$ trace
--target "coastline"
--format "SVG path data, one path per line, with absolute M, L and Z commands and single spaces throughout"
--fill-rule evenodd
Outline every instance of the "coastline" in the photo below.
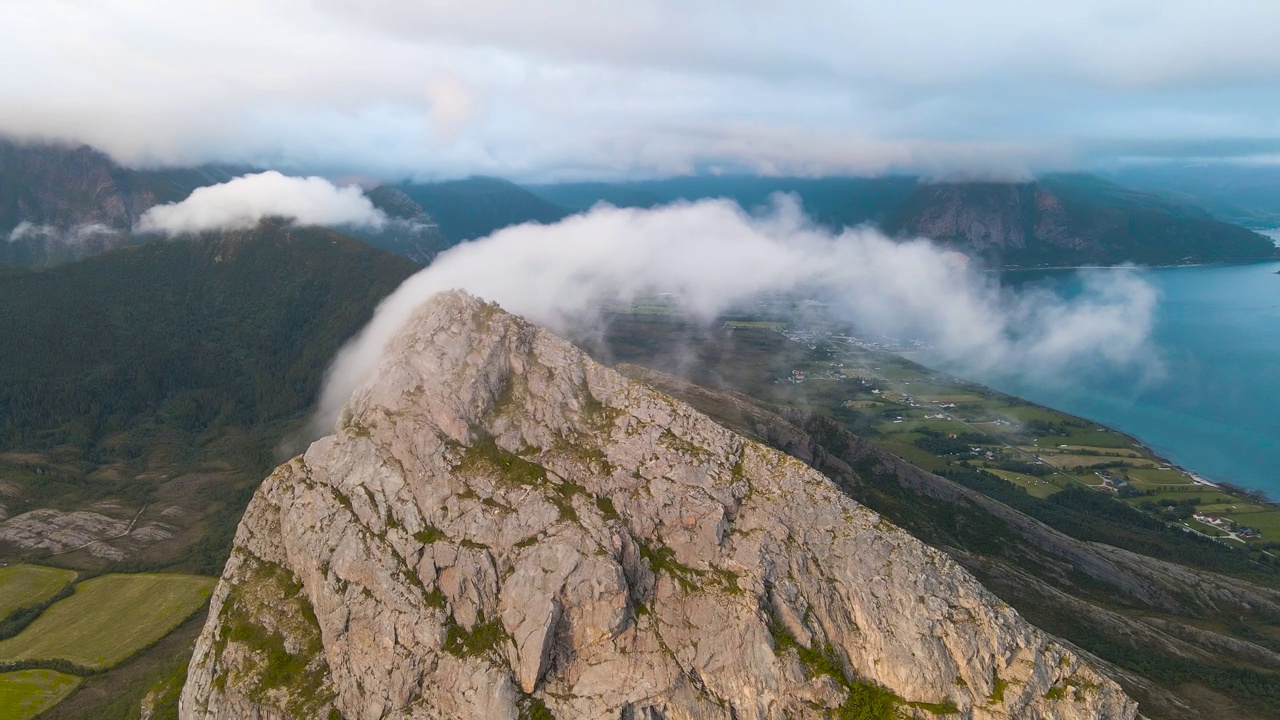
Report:
M 1150 270 L 1207 267 L 1235 267 L 1280 262 L 1280 256 L 1277 257 L 1238 261 L 1222 261 L 1195 263 L 1181 263 L 1157 265 L 1128 263 L 1115 265 L 1081 265 L 1025 267 L 1021 266 L 1008 266 L 982 269 L 986 273 L 1005 273 L 1051 271 L 1096 270 Z
M 1155 450 L 1140 438 L 1105 424 L 1018 396 L 1002 392 L 979 382 L 974 382 L 992 392 L 1013 399 L 1031 406 L 1086 422 L 1120 436 L 1152 457 L 1159 460 L 1169 467 L 1187 476 L 1196 485 L 1239 499 L 1243 502 L 1257 505 L 1273 510 L 1280 510 L 1280 502 L 1268 496 L 1266 490 L 1249 488 L 1230 481 L 1213 480 L 1196 471 L 1174 462 Z M 1261 538 L 1265 542 L 1273 543 L 1280 541 L 1280 537 L 1268 537 Z M 1246 542 L 1232 534 L 1228 537 L 1248 546 Z M 1226 542 L 1220 536 L 1214 538 Z
M 1190 503 L 1198 513 L 1202 511 L 1213 520 L 1210 524 L 1184 518 L 1175 518 L 1151 511 L 1147 512 L 1185 530 L 1246 547 L 1258 548 L 1280 546 L 1280 504 L 1263 489 L 1244 486 L 1232 481 L 1214 479 L 1212 475 L 1173 461 L 1152 447 L 1140 437 L 1105 423 L 995 388 L 983 382 L 972 380 L 916 361 L 910 352 L 888 353 L 920 369 L 951 380 L 954 387 L 979 388 L 992 399 L 1029 408 L 1111 434 L 1122 444 L 1093 454 L 1097 461 L 1134 461 L 1132 468 L 1122 468 L 1119 474 L 1123 475 L 1147 460 L 1160 469 L 1176 473 L 1185 479 L 1180 483 L 1127 482 L 1114 483 L 1107 477 L 1115 470 L 1100 470 L 1095 475 L 1103 479 L 1101 483 L 1086 482 L 1074 472 L 1054 464 L 1055 454 L 1079 452 L 1052 447 L 1046 436 L 1040 439 L 1041 444 L 1021 448 L 1033 453 L 1038 461 L 1043 461 L 1058 477 L 1071 477 L 1075 483 L 1098 492 L 1105 492 L 1134 507 L 1147 503 Z M 1258 534 L 1237 535 L 1240 527 L 1260 530 L 1251 522 L 1266 517 L 1267 528 Z M 991 463 L 975 462 L 975 467 L 991 467 Z M 1137 456 L 1124 456 L 1128 450 L 1136 452 Z
M 1273 372 L 1266 370 L 1277 349 L 1275 323 L 1279 319 L 1280 287 L 1274 283 L 1280 261 L 1271 260 L 1242 263 L 1217 263 L 1197 266 L 1197 272 L 1148 274 L 1146 280 L 1156 287 L 1161 298 L 1151 333 L 1152 351 L 1169 362 L 1170 379 L 1130 396 L 1111 375 L 1080 377 L 1064 384 L 1010 381 L 996 377 L 979 380 L 1019 397 L 1028 392 L 1041 406 L 1083 418 L 1101 419 L 1112 430 L 1122 426 L 1148 452 L 1161 457 L 1181 471 L 1247 496 L 1265 495 L 1273 505 L 1280 494 L 1280 468 L 1277 464 L 1276 423 L 1268 405 L 1279 390 Z M 1076 287 L 1070 268 L 1043 276 L 1056 291 L 1060 284 L 1069 298 Z M 1012 272 L 1008 281 L 1013 286 L 1024 280 Z M 1017 273 L 1032 274 L 1030 269 L 1019 269 Z

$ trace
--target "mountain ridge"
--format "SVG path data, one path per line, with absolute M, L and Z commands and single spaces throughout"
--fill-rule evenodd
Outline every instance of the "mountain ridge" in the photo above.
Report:
M 1057 173 L 1022 182 L 976 181 L 930 181 L 910 176 L 887 176 L 879 178 L 824 178 L 692 177 L 622 183 L 575 183 L 535 186 L 531 189 L 576 210 L 585 210 L 597 202 L 619 200 L 630 206 L 649 207 L 666 202 L 728 197 L 749 211 L 768 205 L 774 193 L 795 194 L 815 221 L 834 231 L 863 224 L 875 225 L 894 238 L 926 237 L 995 266 L 1049 266 L 1132 263 L 1158 265 L 1253 261 L 1280 258 L 1274 242 L 1250 230 L 1215 219 L 1208 211 L 1190 203 L 1122 186 L 1098 176 L 1080 173 Z
M 351 231 L 365 242 L 424 264 L 448 248 L 524 222 L 553 223 L 602 202 L 628 207 L 653 207 L 671 202 L 726 197 L 750 212 L 769 204 L 774 193 L 796 194 L 814 221 L 832 230 L 872 223 L 894 238 L 927 237 L 990 265 L 1024 267 L 1130 263 L 1160 265 L 1255 261 L 1280 258 L 1280 250 L 1267 237 L 1220 220 L 1178 194 L 1161 195 L 1125 187 L 1094 175 L 1061 172 L 1025 182 L 928 182 L 912 176 L 805 178 L 698 176 L 645 181 L 521 185 L 502 179 L 481 176 L 437 182 L 402 182 L 377 185 L 366 192 L 371 202 L 394 220 L 383 229 Z M 146 170 L 126 169 L 89 146 L 25 145 L 0 141 L 0 235 L 0 265 L 48 266 L 139 241 L 130 231 L 140 215 L 155 204 L 179 201 L 196 188 L 226 181 L 252 168 L 224 165 Z
M 431 217 L 451 245 L 486 236 L 502 228 L 527 222 L 554 223 L 569 215 L 569 211 L 510 181 L 492 177 L 474 176 L 465 179 L 426 183 L 405 182 L 376 188 L 371 192 L 378 195 L 384 209 L 393 215 L 414 214 L 413 208 L 390 202 L 388 190 L 395 190 L 416 205 L 417 209 Z
M 356 392 L 335 430 L 267 479 L 246 514 L 192 663 L 181 705 L 182 718 L 339 712 L 345 717 L 525 717 L 536 707 L 557 717 L 823 717 L 830 712 L 1002 718 L 1135 717 L 1136 705 L 1065 646 L 1027 624 L 951 561 L 852 501 L 808 466 L 730 432 L 689 407 L 601 366 L 561 339 L 462 293 L 452 291 L 429 301 L 389 346 L 377 379 Z M 274 643 L 294 676 L 264 675 L 258 649 Z M 287 598 L 283 607 L 262 602 L 279 592 Z

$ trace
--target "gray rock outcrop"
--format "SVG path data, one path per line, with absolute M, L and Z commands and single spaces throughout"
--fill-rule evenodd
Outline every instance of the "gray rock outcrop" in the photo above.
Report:
M 375 379 L 354 393 L 335 431 L 271 474 L 248 507 L 193 658 L 180 708 L 182 718 L 697 718 L 945 717 L 963 718 L 1134 718 L 1137 705 L 1061 643 L 1031 626 L 950 560 L 851 500 L 804 463 L 731 432 L 689 407 L 598 364 L 553 334 L 456 291 L 427 302 L 388 347 Z
M 151 521 L 138 523 L 136 518 L 131 522 L 88 510 L 66 511 L 42 507 L 5 520 L 0 514 L 0 547 L 7 545 L 21 553 L 28 551 L 42 551 L 50 556 L 83 550 L 93 557 L 113 561 L 121 561 L 135 556 L 149 545 L 171 539 L 176 533 L 176 528 L 169 524 Z

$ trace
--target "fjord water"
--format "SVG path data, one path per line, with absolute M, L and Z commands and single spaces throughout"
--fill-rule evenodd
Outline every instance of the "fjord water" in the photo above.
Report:
M 1280 263 L 1150 269 L 1140 274 L 1159 291 L 1153 343 L 1164 371 L 1157 378 L 1144 378 L 1136 373 L 1097 366 L 1056 378 L 974 377 L 998 390 L 1110 426 L 1133 436 L 1173 462 L 1208 479 L 1231 482 L 1280 500 L 1280 273 Z M 1118 272 L 1102 269 L 1095 270 L 1012 273 L 1004 279 L 1005 285 L 1039 284 L 1067 297 L 1086 292 L 1082 274 Z

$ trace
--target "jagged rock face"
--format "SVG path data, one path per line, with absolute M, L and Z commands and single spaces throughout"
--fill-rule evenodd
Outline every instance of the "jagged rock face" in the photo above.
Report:
M 928 187 L 917 192 L 928 196 L 919 212 L 910 217 L 906 230 L 922 236 L 956 241 L 980 253 L 992 248 L 1024 248 L 1028 241 L 1022 213 L 1022 187 L 1014 184 L 978 184 L 976 192 L 967 185 L 941 184 Z
M 347 718 L 749 718 L 890 717 L 889 706 L 910 717 L 1007 718 L 1134 718 L 1136 705 L 1061 644 L 1032 627 L 951 561 L 842 495 L 827 479 L 800 462 L 726 430 L 689 407 L 601 366 L 556 336 L 461 293 L 445 293 L 424 306 L 390 346 L 375 379 L 353 395 L 335 432 L 269 476 L 248 509 L 192 661 L 181 705 L 182 718 L 342 717 Z
M 24 145 L 0 140 L 0 264 L 43 266 L 102 252 L 126 242 L 130 227 L 145 210 L 156 204 L 155 193 L 103 154 L 85 146 L 76 148 L 51 145 Z
M 422 264 L 428 264 L 437 255 L 453 245 L 441 232 L 434 219 L 400 189 L 389 186 L 379 186 L 367 192 L 367 196 L 374 206 L 386 213 L 390 220 L 384 227 L 378 230 L 367 229 L 353 230 L 354 234 L 373 246 L 401 255 Z
M 20 220 L 66 227 L 94 223 L 125 230 L 148 208 L 156 203 L 153 191 L 132 181 L 130 175 L 104 154 L 86 146 L 26 145 L 0 141 L 0 177 L 4 184 L 4 199 L 12 207 L 0 207 L 0 215 L 7 231 Z

